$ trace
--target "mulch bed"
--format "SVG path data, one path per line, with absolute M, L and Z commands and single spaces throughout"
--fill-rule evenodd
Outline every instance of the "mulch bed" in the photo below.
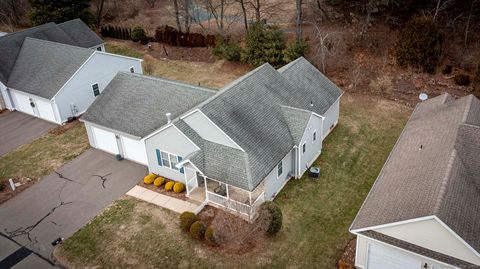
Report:
M 356 238 L 354 238 L 349 241 L 344 249 L 342 254 L 338 262 L 337 263 L 337 268 L 340 269 L 355 269 L 355 263 L 356 243 Z
M 189 199 L 186 197 L 186 191 L 185 191 L 181 193 L 176 193 L 172 191 L 169 191 L 165 190 L 165 184 L 162 184 L 164 185 L 158 187 L 153 184 L 144 184 L 143 179 L 136 185 L 143 187 L 161 194 L 185 201 Z
M 0 192 L 0 204 L 4 203 L 5 202 L 23 191 L 35 183 L 35 180 L 29 180 L 26 178 L 14 178 L 14 182 L 18 182 L 22 183 L 22 185 L 18 187 L 17 186 L 14 192 L 11 188 L 8 180 L 4 180 L 3 183 L 5 184 L 5 188 L 1 191 Z

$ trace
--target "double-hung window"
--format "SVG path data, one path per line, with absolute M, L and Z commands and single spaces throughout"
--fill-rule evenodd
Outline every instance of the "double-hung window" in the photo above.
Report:
M 175 166 L 179 163 L 180 163 L 183 158 L 179 156 L 162 151 L 158 149 L 156 149 L 157 161 L 159 166 L 161 166 L 169 168 L 173 170 L 179 171 L 180 173 L 184 173 L 184 169 L 183 167 L 179 169 Z
M 283 161 L 281 161 L 277 166 L 277 177 L 280 177 L 283 173 Z
M 131 67 L 130 67 L 129 71 L 130 69 L 130 73 L 134 73 L 135 71 L 133 66 Z
M 317 132 L 315 130 L 313 133 L 313 142 L 317 141 L 316 140 L 316 136 Z
M 95 97 L 99 95 L 100 95 L 99 87 L 98 83 L 96 83 L 92 85 L 92 89 Z
M 302 147 L 302 153 L 305 153 L 306 151 L 306 143 L 304 143 Z

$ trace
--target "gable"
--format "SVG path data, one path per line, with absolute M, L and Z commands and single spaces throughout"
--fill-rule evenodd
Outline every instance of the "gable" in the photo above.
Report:
M 149 163 L 153 163 L 156 162 L 156 156 L 153 156 L 155 149 L 160 149 L 164 151 L 184 157 L 191 154 L 199 149 L 193 142 L 178 129 L 174 126 L 170 125 L 152 136 L 146 139 L 145 142 L 148 158 L 149 156 Z M 152 154 L 153 158 L 150 158 Z
M 182 117 L 183 121 L 187 123 L 200 137 L 208 141 L 220 144 L 226 146 L 241 150 L 243 150 L 215 124 L 204 114 L 200 110 L 196 110 L 196 111 L 184 117 Z
M 468 262 L 480 265 L 480 257 L 454 234 L 450 231 L 435 218 L 434 217 L 427 219 L 423 219 L 416 221 L 389 226 L 390 227 L 372 229 L 374 231 L 402 240 L 431 250 L 467 261 Z

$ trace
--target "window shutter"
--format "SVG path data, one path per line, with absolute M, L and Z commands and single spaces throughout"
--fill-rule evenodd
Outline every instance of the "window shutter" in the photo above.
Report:
M 157 161 L 159 166 L 162 166 L 162 162 L 161 153 L 159 149 L 156 149 Z
M 178 163 L 180 163 L 181 162 L 183 158 L 181 156 L 177 156 Z M 184 167 L 181 167 L 179 171 L 180 171 L 180 173 L 184 174 Z

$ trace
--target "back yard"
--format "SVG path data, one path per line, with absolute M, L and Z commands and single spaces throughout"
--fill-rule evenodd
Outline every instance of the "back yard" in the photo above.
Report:
M 411 109 L 393 102 L 366 96 L 345 94 L 342 100 L 340 121 L 338 126 L 325 142 L 322 154 L 315 164 L 322 168 L 321 176 L 318 181 L 305 178 L 290 181 L 274 201 L 281 206 L 284 217 L 283 229 L 274 238 L 262 240 L 255 248 L 243 255 L 228 254 L 218 249 L 206 246 L 192 239 L 178 228 L 178 215 L 155 206 L 126 197 L 116 202 L 104 212 L 62 244 L 56 251 L 56 256 L 64 263 L 73 267 L 132 268 L 313 268 L 333 268 L 347 243 L 353 236 L 348 232 L 348 228 L 406 122 Z

